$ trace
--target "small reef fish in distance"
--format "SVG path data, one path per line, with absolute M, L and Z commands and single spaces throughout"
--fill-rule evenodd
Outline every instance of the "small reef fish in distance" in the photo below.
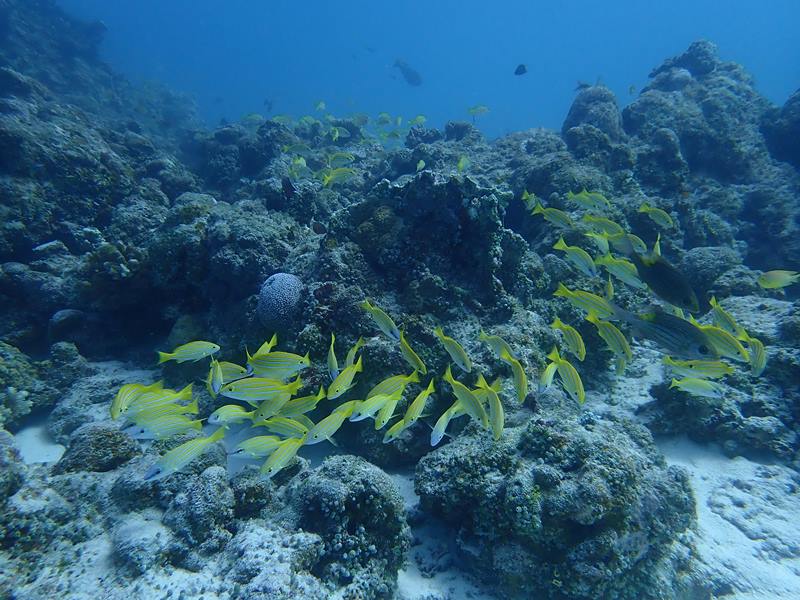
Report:
M 202 454 L 213 444 L 223 439 L 225 434 L 225 428 L 221 427 L 209 436 L 190 440 L 169 451 L 165 454 L 152 466 L 148 470 L 143 477 L 145 481 L 154 481 L 162 479 L 182 469 Z
M 556 369 L 563 387 L 572 398 L 582 405 L 585 401 L 585 391 L 580 377 L 577 371 L 569 361 L 560 356 L 560 355 L 555 347 L 547 357 L 556 365 Z
M 800 279 L 800 272 L 785 270 L 773 270 L 761 273 L 757 280 L 758 285 L 764 289 L 779 289 L 797 283 Z
M 173 360 L 179 363 L 191 361 L 198 361 L 212 355 L 220 350 L 220 346 L 214 343 L 203 341 L 193 341 L 177 347 L 171 352 L 158 352 L 158 364 Z
M 514 71 L 514 75 L 519 76 L 526 74 L 528 70 L 525 64 L 519 64 Z
M 393 66 L 399 70 L 402 76 L 407 83 L 412 86 L 415 87 L 422 85 L 422 78 L 420 74 L 405 61 L 399 58 L 394 61 Z
M 609 201 L 601 192 L 590 192 L 583 188 L 580 192 L 576 194 L 570 191 L 567 192 L 567 200 L 590 210 L 601 210 L 612 207 Z
M 672 372 L 681 377 L 698 378 L 703 379 L 712 378 L 720 378 L 731 374 L 735 371 L 732 366 L 722 361 L 714 360 L 676 360 L 669 356 L 665 356 L 662 361 Z
M 514 385 L 517 395 L 517 399 L 521 404 L 525 401 L 528 391 L 527 377 L 520 361 L 507 353 L 506 351 L 502 351 L 500 359 L 511 367 L 513 376 Z
M 369 313 L 375 323 L 382 332 L 393 341 L 400 342 L 400 332 L 397 326 L 390 316 L 379 307 L 370 303 L 369 299 L 366 299 L 358 305 L 363 309 Z
M 339 373 L 339 368 L 338 361 L 336 356 L 334 347 L 335 341 L 335 334 L 331 331 L 331 339 L 327 357 L 327 368 L 329 377 L 331 381 L 335 380 Z

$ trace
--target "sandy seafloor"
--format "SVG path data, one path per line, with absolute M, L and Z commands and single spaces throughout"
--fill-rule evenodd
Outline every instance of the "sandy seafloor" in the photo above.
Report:
M 714 445 L 700 445 L 684 437 L 662 437 L 655 440 L 669 464 L 681 466 L 688 471 L 696 497 L 698 522 L 694 538 L 705 573 L 716 582 L 723 582 L 724 597 L 739 600 L 797 600 L 800 596 L 800 493 L 793 470 L 773 462 L 760 462 L 742 457 L 728 458 Z M 490 599 L 495 597 L 483 591 L 458 566 L 458 558 L 452 546 L 452 533 L 433 524 L 415 525 L 411 522 L 413 540 L 406 567 L 398 573 L 398 596 L 400 600 Z M 97 581 L 116 580 L 119 584 L 119 595 L 108 600 L 128 599 L 132 593 L 139 597 L 156 597 L 182 577 L 190 580 L 199 598 L 207 588 L 216 587 L 208 571 L 197 573 L 175 569 L 147 573 L 134 582 L 117 576 L 111 557 L 111 541 L 106 534 L 81 545 L 81 560 L 71 571 L 73 595 L 69 598 L 95 598 Z M 635 408 L 653 400 L 648 390 L 663 379 L 660 352 L 639 345 L 625 376 L 615 378 L 610 396 L 619 404 L 607 404 L 605 395 L 589 391 L 584 409 L 597 412 L 614 411 L 636 419 Z M 41 419 L 18 432 L 15 439 L 24 459 L 28 464 L 58 461 L 65 447 L 50 442 Z M 411 512 L 418 501 L 413 484 L 413 471 L 389 472 L 405 500 L 407 510 Z M 301 453 L 315 465 L 339 450 L 329 445 L 316 445 Z M 154 532 L 160 525 L 154 514 Z M 59 577 L 53 567 L 52 578 Z

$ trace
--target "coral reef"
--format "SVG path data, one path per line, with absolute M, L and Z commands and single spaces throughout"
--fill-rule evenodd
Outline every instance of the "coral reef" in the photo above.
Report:
M 797 482 L 787 472 L 800 466 L 800 328 L 797 287 L 767 291 L 756 283 L 761 270 L 797 267 L 800 254 L 799 92 L 778 108 L 761 96 L 743 67 L 722 60 L 711 42 L 701 41 L 654 69 L 642 93 L 621 111 L 613 92 L 600 84 L 579 89 L 560 131 L 527 130 L 487 141 L 474 124 L 452 120 L 442 128 L 381 126 L 389 116 L 271 118 L 254 115 L 209 130 L 196 122 L 189 102 L 163 89 L 126 83 L 96 56 L 104 27 L 73 20 L 48 1 L 0 0 L 0 437 L 0 597 L 63 597 L 393 598 L 407 561 L 431 578 L 449 560 L 504 598 L 698 598 L 760 588 L 717 564 L 695 523 L 694 495 L 703 478 L 666 463 L 651 434 L 718 443 L 727 457 L 757 456 L 791 465 L 759 469 L 755 489 L 727 480 L 713 493 L 703 487 L 698 508 L 765 542 L 757 550 L 775 561 L 798 556 L 791 534 L 771 525 L 773 514 L 792 512 L 792 498 L 770 503 Z M 402 355 L 358 304 L 368 297 L 394 317 L 429 370 L 419 388 L 438 378 L 422 418 L 391 444 L 370 425 L 347 422 L 336 435 L 337 449 L 307 452 L 269 481 L 227 455 L 234 441 L 218 442 L 185 469 L 157 482 L 142 479 L 158 457 L 201 432 L 140 444 L 110 419 L 109 406 L 120 385 L 135 382 L 193 383 L 201 419 L 221 404 L 205 388 L 208 362 L 156 365 L 154 352 L 202 338 L 224 347 L 219 360 L 238 361 L 278 330 L 281 349 L 309 352 L 313 365 L 303 373 L 304 395 L 330 383 L 324 364 L 333 331 L 339 361 L 362 335 L 364 367 L 347 399 L 361 398 L 387 375 L 411 372 Z M 639 339 L 625 374 L 613 375 L 613 356 L 579 310 L 552 295 L 560 282 L 602 294 L 604 281 L 580 272 L 553 247 L 559 238 L 599 255 L 582 225 L 560 229 L 527 209 L 536 202 L 580 218 L 574 197 L 585 188 L 608 198 L 607 217 L 661 251 L 701 296 L 700 322 L 708 324 L 710 295 L 767 349 L 767 366 L 755 376 L 743 362 L 724 381 L 721 398 L 699 398 L 668 387 L 658 350 Z M 458 340 L 474 364 L 468 382 L 499 379 L 506 426 L 497 442 L 468 419 L 454 420 L 439 448 L 430 448 L 430 426 L 454 401 L 440 377 L 449 363 L 433 327 Z M 575 365 L 586 386 L 586 404 L 580 408 L 557 388 L 535 389 L 548 353 L 561 339 L 549 325 L 558 315 L 586 340 L 587 356 Z M 56 464 L 24 464 L 12 437 L 33 416 L 43 416 L 48 435 L 68 449 Z M 478 338 L 481 330 L 505 338 L 529 378 L 528 394 L 515 395 L 512 369 Z M 409 514 L 393 471 L 415 466 L 420 505 Z M 653 295 L 615 281 L 614 301 L 635 312 L 650 304 Z M 445 551 L 425 555 L 419 531 L 436 525 Z M 666 212 L 672 225 L 664 227 L 639 210 L 644 201 Z M 336 404 L 325 398 L 309 418 L 318 423 Z M 739 509 L 750 500 L 759 508 L 748 517 Z M 410 392 L 396 407 L 396 415 L 408 407 Z

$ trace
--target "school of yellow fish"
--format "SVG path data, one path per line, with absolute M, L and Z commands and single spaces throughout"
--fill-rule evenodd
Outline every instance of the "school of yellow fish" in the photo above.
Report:
M 451 360 L 437 384 L 435 376 L 428 377 L 428 369 L 401 329 L 383 309 L 366 299 L 359 306 L 370 315 L 377 329 L 395 345 L 412 372 L 385 378 L 360 399 L 342 399 L 354 387 L 363 368 L 364 337 L 357 340 L 341 365 L 337 356 L 335 333 L 331 333 L 326 365 L 330 384 L 304 396 L 298 395 L 304 385 L 301 372 L 311 366 L 310 356 L 275 350 L 278 338 L 274 335 L 251 356 L 248 351 L 245 365 L 216 360 L 219 345 L 205 341 L 193 341 L 158 355 L 158 363 L 210 360 L 205 386 L 210 396 L 240 402 L 221 405 L 208 416 L 207 423 L 218 427 L 211 435 L 194 438 L 165 453 L 144 475 L 147 480 L 160 479 L 182 469 L 224 436 L 231 426 L 249 426 L 259 434 L 248 437 L 229 450 L 232 455 L 264 460 L 260 473 L 269 478 L 292 463 L 301 447 L 331 440 L 344 423 L 373 419 L 375 430 L 385 429 L 384 444 L 399 439 L 424 416 L 430 395 L 448 390 L 454 401 L 432 426 L 431 445 L 439 444 L 452 420 L 466 415 L 498 440 L 502 437 L 505 417 L 501 396 L 502 378 L 489 383 L 478 373 L 473 387 L 453 376 L 452 364 L 466 377 L 473 373 L 473 363 L 461 343 L 438 326 L 432 331 Z M 604 290 L 600 294 L 559 284 L 554 296 L 563 298 L 582 311 L 614 358 L 616 373 L 621 374 L 633 357 L 629 341 L 612 320 L 628 324 L 635 336 L 655 341 L 665 352 L 663 363 L 673 376 L 670 386 L 695 396 L 720 399 L 726 391 L 716 380 L 734 373 L 734 367 L 722 358 L 749 363 L 752 376 L 762 375 L 768 356 L 763 342 L 753 337 L 712 297 L 711 324 L 703 324 L 683 311 L 697 312 L 699 307 L 696 296 L 678 270 L 660 255 L 660 235 L 651 254 L 642 240 L 602 214 L 612 205 L 602 193 L 585 191 L 567 194 L 566 200 L 586 211 L 578 218 L 557 208 L 545 207 L 536 196 L 525 191 L 521 197 L 532 214 L 567 232 L 592 240 L 602 254 L 593 258 L 585 248 L 568 244 L 561 235 L 554 247 L 582 274 Z M 125 431 L 139 440 L 160 440 L 203 428 L 191 384 L 180 390 L 165 389 L 160 381 L 150 384 L 132 383 L 121 386 L 111 404 L 111 418 L 123 420 Z M 588 350 L 578 329 L 556 317 L 551 326 L 558 334 L 563 348 L 553 347 L 539 376 L 539 393 L 550 387 L 557 376 L 562 389 L 575 401 L 583 405 L 586 393 L 580 374 L 565 353 L 582 362 Z M 510 371 L 517 401 L 523 403 L 528 393 L 528 379 L 523 365 L 505 339 L 480 331 L 478 337 Z M 650 290 L 666 307 L 638 316 L 615 306 L 613 279 L 638 290 Z M 324 186 L 344 175 L 352 155 L 339 153 L 329 156 Z M 778 288 L 796 282 L 796 272 L 773 271 L 763 274 L 762 288 Z M 645 202 L 638 209 L 664 230 L 675 226 L 672 217 L 665 211 Z M 307 415 L 326 399 L 338 404 L 316 424 Z M 403 399 L 407 386 L 415 384 L 421 389 L 412 400 Z M 606 281 L 600 275 L 599 266 L 607 271 Z M 611 247 L 626 256 L 613 256 Z

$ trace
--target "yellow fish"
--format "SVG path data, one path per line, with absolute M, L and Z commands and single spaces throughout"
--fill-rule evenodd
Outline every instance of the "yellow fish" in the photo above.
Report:
M 617 258 L 610 254 L 595 258 L 595 263 L 603 267 L 612 275 L 624 283 L 636 289 L 646 289 L 647 285 L 639 279 L 636 266 L 631 262 L 623 258 Z
M 584 310 L 588 313 L 593 312 L 599 316 L 607 318 L 614 315 L 614 311 L 609 302 L 605 299 L 595 294 L 581 290 L 571 290 L 562 283 L 559 283 L 556 291 L 553 295 L 559 297 L 563 297 L 578 308 Z
M 388 403 L 398 401 L 402 396 L 402 390 L 398 390 L 392 394 L 380 394 L 372 396 L 362 401 L 355 406 L 349 419 L 352 422 L 356 422 L 373 417 Z
M 231 454 L 238 456 L 246 456 L 250 458 L 262 458 L 271 454 L 283 441 L 280 437 L 272 435 L 266 435 L 264 436 L 255 436 L 244 440 L 237 445 Z
M 467 113 L 474 117 L 480 115 L 485 114 L 489 112 L 489 108 L 486 106 L 481 104 L 477 104 L 469 108 Z
M 465 156 L 461 156 L 458 161 L 457 165 L 457 169 L 459 173 L 463 172 L 470 167 L 471 161 Z
M 701 325 L 692 316 L 689 321 L 700 329 L 706 337 L 713 348 L 719 355 L 743 362 L 750 362 L 749 353 L 738 340 L 725 330 L 712 325 Z
M 194 420 L 181 414 L 176 414 L 164 414 L 147 418 L 142 418 L 143 415 L 139 415 L 138 422 L 122 430 L 136 439 L 141 440 L 163 440 L 193 430 L 199 431 L 202 427 L 202 420 Z
M 212 384 L 212 379 L 214 376 L 214 364 L 218 365 L 221 372 L 221 377 L 222 385 L 248 376 L 248 372 L 246 368 L 231 362 L 212 360 L 212 365 L 206 379 L 206 388 L 209 394 L 212 398 L 216 398 L 219 388 L 215 392 L 216 383 Z
M 467 373 L 471 372 L 472 366 L 471 360 L 460 344 L 452 338 L 445 335 L 441 327 L 436 327 L 434 330 L 434 334 L 440 341 L 452 359 L 463 371 Z
M 326 393 L 324 387 L 320 386 L 318 393 L 290 400 L 280 408 L 278 415 L 286 417 L 297 417 L 314 410 L 320 401 L 326 397 Z
M 499 396 L 492 386 L 489 385 L 481 375 L 478 381 L 478 385 L 487 395 L 489 407 L 489 420 L 495 442 L 502 437 L 502 433 L 504 426 L 504 409 Z
M 411 347 L 404 336 L 404 332 L 402 329 L 400 332 L 400 341 L 399 339 L 401 353 L 406 361 L 414 370 L 419 372 L 424 375 L 427 373 L 427 369 L 424 363 L 421 359 Z
M 587 225 L 593 230 L 600 233 L 605 233 L 610 236 L 621 235 L 625 233 L 623 228 L 615 222 L 605 217 L 597 217 L 586 213 L 580 220 Z
M 225 428 L 221 427 L 210 436 L 190 440 L 169 451 L 164 455 L 147 471 L 143 477 L 145 481 L 154 481 L 162 479 L 182 469 L 198 457 L 214 443 L 223 439 L 225 434 Z
M 435 390 L 433 377 L 431 379 L 426 389 L 422 390 L 409 405 L 403 417 L 403 421 L 406 427 L 409 427 L 415 423 L 423 413 L 427 399 Z
M 733 373 L 734 371 L 733 367 L 722 361 L 714 360 L 675 360 L 669 356 L 665 356 L 663 359 L 664 364 L 668 366 L 672 372 L 681 377 L 696 378 L 720 378 Z
M 357 362 L 353 365 L 349 366 L 342 370 L 337 378 L 330 385 L 327 392 L 327 399 L 333 399 L 338 398 L 351 388 L 356 374 L 362 371 L 362 357 L 359 357 Z
M 764 272 L 758 277 L 757 281 L 758 285 L 764 289 L 776 289 L 786 287 L 800 281 L 800 273 L 794 271 L 784 270 L 773 270 Z
M 274 351 L 266 354 L 262 354 L 254 356 L 248 356 L 248 365 L 253 374 L 257 377 L 282 381 L 294 376 L 304 369 L 310 367 L 310 357 L 308 352 L 303 356 L 296 354 L 286 352 Z
M 150 389 L 139 394 L 128 405 L 124 412 L 128 420 L 134 420 L 139 413 L 150 411 L 168 404 L 191 400 L 192 396 L 192 384 L 189 384 L 179 391 L 167 389 L 159 388 Z
M 344 410 L 339 411 L 334 411 L 320 421 L 313 427 L 309 429 L 306 439 L 305 445 L 313 445 L 321 442 L 327 440 L 331 441 L 332 436 L 340 429 L 344 421 L 350 416 L 350 412 Z
M 576 369 L 565 359 L 559 355 L 556 348 L 547 357 L 556 365 L 556 369 L 564 389 L 568 392 L 570 396 L 580 404 L 583 404 L 585 400 L 585 391 L 580 377 Z
M 239 405 L 225 405 L 212 412 L 208 419 L 208 423 L 214 425 L 226 425 L 239 423 L 252 420 L 255 410 L 247 411 Z
M 757 377 L 762 374 L 766 366 L 767 358 L 767 354 L 765 346 L 759 339 L 748 336 L 746 340 L 746 343 L 749 349 L 749 354 L 751 370 L 751 374 Z
M 738 323 L 718 302 L 713 295 L 710 300 L 710 304 L 712 308 L 712 318 L 714 325 L 726 331 L 735 337 L 740 340 L 746 340 L 748 336 L 745 330 Z
M 126 384 L 119 389 L 111 405 L 110 412 L 112 419 L 116 420 L 140 394 L 150 391 L 157 391 L 163 389 L 163 382 L 159 381 L 147 386 L 138 383 Z
M 273 416 L 266 419 L 255 421 L 252 427 L 262 427 L 275 434 L 284 437 L 293 437 L 300 438 L 307 435 L 309 428 L 298 420 L 285 417 Z
M 348 352 L 346 357 L 345 366 L 348 367 L 353 365 L 355 361 L 356 356 L 359 351 L 366 343 L 363 337 L 359 337 L 355 344 L 351 348 Z
M 158 352 L 158 364 L 173 360 L 179 363 L 191 361 L 197 361 L 212 355 L 220 350 L 220 346 L 214 343 L 203 341 L 194 341 L 177 347 L 171 352 Z
M 398 390 L 402 392 L 409 383 L 418 383 L 420 378 L 416 370 L 408 375 L 397 375 L 389 377 L 385 379 L 373 387 L 368 393 L 366 397 L 370 398 L 377 395 L 391 395 L 397 392 Z
M 356 176 L 356 172 L 354 169 L 347 167 L 341 167 L 339 168 L 333 169 L 328 172 L 323 174 L 322 181 L 324 187 L 331 187 L 332 185 L 345 182 Z M 338 129 L 334 129 L 333 131 L 338 131 Z
M 606 343 L 608 347 L 616 356 L 621 357 L 628 361 L 632 361 L 632 352 L 628 342 L 624 335 L 616 326 L 609 322 L 599 319 L 595 313 L 591 312 L 587 315 L 586 320 L 593 324 L 596 328 L 599 335 Z
M 502 361 L 511 366 L 513 375 L 514 385 L 517 394 L 517 398 L 520 403 L 524 402 L 527 396 L 528 388 L 527 381 L 527 377 L 520 361 L 510 355 L 504 351 L 501 356 Z
M 534 215 L 541 215 L 549 222 L 557 226 L 568 228 L 574 227 L 574 223 L 570 216 L 564 211 L 554 208 L 549 207 L 547 208 L 543 207 L 541 203 L 537 201 L 531 213 Z
M 424 160 L 420 159 L 417 164 L 416 167 L 416 172 L 420 172 L 421 171 L 425 168 L 426 164 Z
M 557 364 L 554 362 L 550 362 L 542 372 L 539 382 L 538 388 L 539 394 L 549 388 L 555 375 L 557 371 Z
M 499 359 L 504 351 L 512 357 L 516 358 L 516 357 L 509 344 L 502 338 L 496 335 L 490 335 L 486 333 L 481 329 L 478 337 L 479 341 L 482 341 L 489 345 L 496 358 Z
M 293 382 L 287 383 L 277 380 L 257 377 L 237 380 L 223 386 L 220 391 L 220 395 L 237 400 L 244 401 L 254 406 L 267 401 L 281 402 L 281 406 L 303 386 L 299 375 Z
M 388 337 L 394 341 L 399 342 L 400 338 L 400 332 L 395 323 L 389 315 L 379 307 L 370 303 L 368 298 L 358 305 L 372 316 L 373 320 L 380 330 Z
M 676 388 L 695 396 L 717 399 L 723 398 L 725 393 L 725 388 L 716 382 L 710 381 L 704 379 L 692 378 L 687 377 L 680 380 L 672 379 L 669 389 Z
M 328 373 L 331 381 L 335 380 L 339 373 L 339 368 L 338 361 L 336 356 L 334 347 L 335 341 L 335 336 L 333 332 L 331 332 L 331 339 L 327 357 L 327 363 Z
M 586 352 L 586 348 L 581 335 L 575 328 L 562 322 L 557 316 L 551 325 L 551 327 L 561 332 L 563 336 L 564 342 L 568 350 L 581 361 L 585 360 Z
M 263 465 L 260 472 L 268 478 L 271 478 L 288 465 L 295 457 L 299 449 L 306 441 L 305 437 L 301 438 L 289 438 L 279 444 Z
M 570 191 L 567 192 L 567 200 L 577 204 L 585 208 L 595 210 L 601 210 L 605 208 L 610 208 L 611 205 L 607 198 L 600 192 L 589 192 L 584 188 L 577 194 Z
M 454 379 L 449 364 L 443 378 L 444 380 L 449 383 L 454 394 L 467 413 L 485 429 L 489 428 L 489 423 L 488 416 L 482 404 L 472 391 L 460 382 Z
M 577 246 L 568 246 L 564 241 L 563 237 L 559 237 L 559 239 L 553 247 L 553 248 L 564 252 L 568 260 L 573 263 L 580 272 L 590 277 L 597 277 L 598 273 L 594 262 L 590 255 L 584 250 Z
M 646 202 L 642 202 L 637 212 L 645 214 L 658 225 L 665 228 L 670 228 L 674 227 L 674 222 L 670 215 L 665 211 L 659 208 L 653 206 Z

